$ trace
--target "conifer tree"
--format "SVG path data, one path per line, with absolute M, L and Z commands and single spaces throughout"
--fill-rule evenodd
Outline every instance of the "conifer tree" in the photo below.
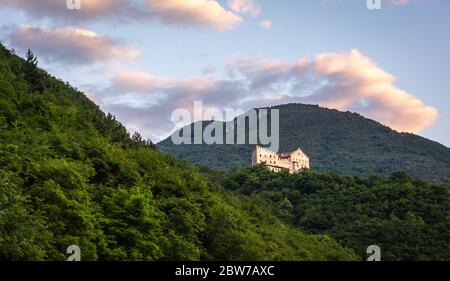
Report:
M 41 93 L 43 92 L 45 87 L 44 84 L 43 77 L 39 71 L 38 66 L 37 68 L 38 62 L 37 58 L 30 49 L 28 49 L 26 56 L 25 72 L 26 78 L 30 85 L 30 87 L 32 91 L 36 91 Z

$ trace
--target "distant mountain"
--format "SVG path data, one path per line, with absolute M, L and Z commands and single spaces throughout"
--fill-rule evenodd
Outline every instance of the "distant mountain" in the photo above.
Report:
M 288 151 L 300 147 L 310 157 L 311 169 L 321 172 L 334 172 L 340 174 L 371 175 L 369 174 L 390 175 L 399 171 L 405 172 L 416 178 L 437 182 L 450 182 L 450 149 L 441 144 L 413 134 L 397 132 L 375 121 L 365 118 L 359 114 L 328 109 L 313 105 L 295 104 L 288 104 L 271 107 L 280 110 L 280 151 Z M 232 167 L 243 167 L 251 165 L 251 155 L 254 145 L 174 145 L 170 137 L 157 144 L 158 148 L 177 157 L 193 163 L 204 165 L 213 168 L 228 169 Z

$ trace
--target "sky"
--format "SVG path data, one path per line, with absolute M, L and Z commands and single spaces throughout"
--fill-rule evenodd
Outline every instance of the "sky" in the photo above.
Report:
M 380 0 L 380 6 L 370 10 L 365 0 L 149 0 L 0 0 L 0 41 L 22 56 L 29 47 L 37 56 L 41 67 L 83 91 L 106 112 L 114 114 L 131 132 L 137 131 L 156 142 L 168 136 L 175 127 L 170 115 L 178 108 L 193 110 L 194 101 L 202 101 L 204 108 L 227 109 L 243 109 L 294 102 L 315 104 L 344 111 L 356 112 L 401 132 L 415 133 L 450 147 L 450 99 L 448 79 L 450 72 L 450 0 Z

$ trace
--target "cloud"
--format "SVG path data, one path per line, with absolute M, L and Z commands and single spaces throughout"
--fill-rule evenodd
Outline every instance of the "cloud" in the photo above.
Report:
M 30 15 L 41 18 L 41 17 L 56 18 L 62 20 L 85 20 L 96 19 L 100 17 L 114 16 L 131 9 L 131 1 L 127 0 L 87 0 L 89 1 L 82 0 L 80 1 L 81 5 L 81 9 L 77 10 L 72 10 L 68 9 L 66 0 L 41 0 L 37 1 L 23 0 L 0 0 L 3 5 L 15 8 L 21 10 Z
M 326 53 L 318 55 L 312 62 L 302 59 L 293 65 L 279 61 L 266 59 L 256 60 L 243 59 L 237 62 L 233 62 L 229 67 L 243 76 L 248 83 L 250 92 L 256 92 L 266 97 L 275 94 L 281 95 L 280 102 L 296 102 L 315 103 L 327 107 L 358 112 L 368 117 L 376 120 L 396 130 L 416 133 L 433 124 L 438 119 L 438 113 L 436 109 L 426 105 L 418 98 L 394 86 L 395 77 L 380 68 L 373 61 L 356 50 L 345 53 Z
M 39 26 L 21 25 L 9 33 L 7 39 L 13 47 L 21 49 L 31 49 L 40 57 L 42 57 L 50 62 L 77 64 L 91 64 L 96 62 L 116 60 L 129 60 L 137 58 L 139 54 L 138 50 L 106 37 L 84 29 L 68 27 L 51 29 L 47 29 Z
M 255 17 L 261 12 L 261 8 L 258 3 L 252 0 L 228 0 L 228 5 L 232 11 L 233 11 L 240 14 L 249 14 L 254 17 Z
M 170 84 L 176 80 L 170 77 L 160 76 L 156 76 L 151 74 L 147 72 L 126 70 L 120 70 L 113 78 L 113 85 L 115 89 L 130 91 L 138 93 L 145 93 L 151 92 L 160 87 L 163 87 Z
M 193 108 L 193 101 L 199 100 L 203 101 L 206 107 L 222 108 L 227 107 L 233 107 L 240 98 L 246 94 L 243 84 L 239 81 L 217 79 L 209 76 L 202 76 L 177 79 L 155 76 L 147 72 L 137 71 L 130 73 L 121 72 L 114 76 L 109 87 L 105 89 L 98 89 L 90 88 L 89 91 L 91 100 L 97 101 L 103 110 L 115 114 L 130 131 L 139 131 L 144 136 L 158 141 L 167 135 L 175 128 L 170 119 L 173 111 L 180 108 L 186 109 L 192 112 Z M 125 82 L 131 73 L 135 81 Z
M 141 72 L 117 75 L 112 81 L 109 90 L 97 92 L 96 97 L 103 101 L 102 108 L 115 114 L 130 128 L 137 128 L 153 140 L 159 140 L 169 134 L 174 126 L 170 120 L 171 112 L 181 107 L 192 111 L 193 101 L 201 100 L 205 107 L 212 107 L 221 110 L 228 108 L 241 109 L 288 103 L 310 103 L 346 111 L 353 111 L 378 121 L 399 131 L 418 133 L 435 122 L 438 117 L 437 110 L 424 104 L 420 99 L 394 86 L 395 77 L 376 65 L 374 61 L 356 50 L 343 53 L 322 53 L 311 60 L 301 59 L 294 63 L 288 63 L 278 59 L 243 57 L 232 58 L 228 63 L 226 75 L 214 77 L 211 75 L 179 79 L 155 76 L 145 72 Z M 123 98 L 113 97 L 117 94 Z M 110 91 L 115 88 L 120 91 Z
M 44 17 L 72 24 L 83 21 L 92 21 L 106 18 L 111 19 L 119 19 L 123 22 L 138 22 L 159 19 L 162 23 L 172 25 L 204 26 L 212 28 L 219 31 L 226 31 L 232 29 L 244 21 L 241 17 L 231 11 L 225 9 L 220 3 L 215 0 L 81 0 L 81 9 L 68 9 L 65 0 L 0 0 L 4 7 L 11 7 L 22 11 L 29 15 L 39 19 Z
M 260 26 L 264 29 L 269 30 L 272 28 L 272 21 L 268 20 L 264 20 L 260 22 Z
M 420 99 L 398 88 L 394 85 L 395 77 L 381 69 L 369 58 L 363 55 L 358 50 L 353 50 L 349 53 L 335 54 L 322 54 L 316 57 L 311 66 L 316 73 L 324 77 L 328 80 L 328 84 L 318 93 L 313 98 L 325 106 L 332 107 L 344 110 L 351 110 L 359 112 L 399 131 L 418 133 L 423 129 L 431 125 L 437 120 L 438 114 L 437 110 L 424 104 Z
M 154 15 L 160 19 L 163 23 L 172 24 L 203 25 L 209 26 L 219 31 L 224 31 L 232 29 L 243 21 L 242 18 L 230 11 L 225 10 L 220 4 L 219 2 L 212 0 L 147 0 L 147 2 L 150 6 Z
M 410 0 L 389 0 L 389 3 L 396 5 L 401 5 L 410 3 Z
M 167 136 L 174 129 L 174 125 L 171 121 L 171 113 L 178 108 L 183 108 L 193 112 L 193 101 L 205 99 L 210 95 L 210 101 L 214 100 L 213 95 L 219 97 L 220 93 L 213 93 L 222 87 L 216 85 L 213 81 L 203 77 L 196 77 L 183 80 L 175 81 L 170 85 L 165 85 L 164 89 L 155 87 L 146 94 L 139 92 L 142 88 L 140 85 L 134 85 L 130 84 L 127 92 L 125 88 L 116 89 L 116 81 L 113 80 L 110 87 L 106 89 L 90 89 L 90 99 L 94 101 L 106 112 L 110 112 L 117 116 L 120 121 L 125 125 L 130 132 L 139 131 L 145 138 L 150 138 L 154 141 L 158 141 Z M 223 101 L 227 98 L 223 95 Z

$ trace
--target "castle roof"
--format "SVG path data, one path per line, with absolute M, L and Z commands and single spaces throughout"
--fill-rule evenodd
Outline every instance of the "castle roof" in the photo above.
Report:
M 257 145 L 256 148 L 257 149 L 268 152 L 269 153 L 277 155 L 280 159 L 288 158 L 291 157 L 292 154 L 297 152 L 305 156 L 307 155 L 299 148 L 296 148 L 298 149 L 292 151 L 284 152 L 277 153 L 270 150 L 264 147 Z
M 296 152 L 301 152 L 299 153 L 304 154 L 304 152 L 299 148 L 298 148 L 295 150 L 287 152 L 283 152 L 279 153 L 280 157 L 288 157 L 292 154 Z

